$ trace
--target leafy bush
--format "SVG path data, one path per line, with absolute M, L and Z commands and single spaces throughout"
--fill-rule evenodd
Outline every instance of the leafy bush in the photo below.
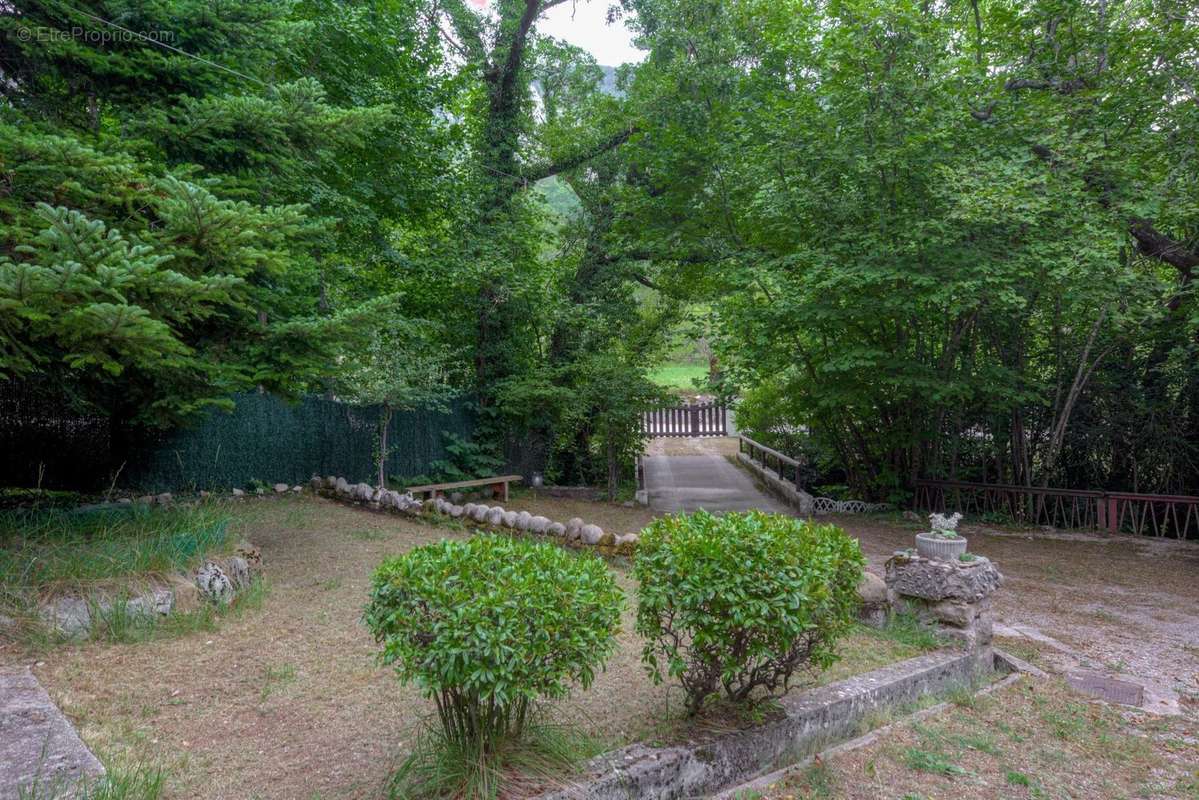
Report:
M 591 555 L 575 555 L 553 544 L 487 534 L 464 541 L 440 541 L 383 562 L 374 574 L 372 598 L 364 615 L 367 624 L 383 647 L 381 661 L 394 665 L 401 681 L 414 683 L 436 704 L 445 742 L 461 748 L 481 747 L 484 755 L 497 749 L 504 740 L 520 736 L 538 699 L 562 697 L 574 682 L 586 688 L 611 652 L 624 597 L 603 561 Z
M 494 453 L 494 449 L 450 432 L 445 432 L 443 436 L 447 458 L 433 461 L 429 466 L 429 472 L 412 476 L 389 476 L 390 482 L 403 486 L 471 480 L 495 475 L 504 467 L 504 461 Z
M 865 563 L 857 543 L 838 528 L 755 511 L 718 517 L 702 512 L 656 519 L 641 535 L 634 568 L 640 586 L 636 629 L 646 640 L 642 657 L 656 682 L 667 676 L 679 679 L 687 693 L 687 709 L 694 715 L 709 696 L 723 689 L 728 698 L 738 702 L 752 699 L 756 689 L 775 697 L 786 693 L 795 671 L 827 668 L 835 659 L 835 642 L 852 627 L 858 600 L 856 590 Z

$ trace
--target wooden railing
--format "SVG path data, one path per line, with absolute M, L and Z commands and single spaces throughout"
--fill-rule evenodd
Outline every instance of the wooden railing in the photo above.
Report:
M 801 462 L 751 439 L 742 434 L 738 436 L 740 452 L 745 453 L 752 459 L 760 463 L 768 469 L 773 469 L 780 479 L 792 481 L 797 489 L 802 489 L 802 479 Z
M 1000 514 L 1027 524 L 1052 526 L 1057 528 L 1102 530 L 1113 534 L 1121 532 L 1175 538 L 1199 538 L 1199 497 L 1107 492 L 953 481 L 917 480 L 914 500 L 916 508 L 929 511 L 960 511 L 966 514 Z
M 693 437 L 726 436 L 728 431 L 727 416 L 727 406 L 717 403 L 703 403 L 655 409 L 643 414 L 642 421 L 643 432 L 649 437 Z

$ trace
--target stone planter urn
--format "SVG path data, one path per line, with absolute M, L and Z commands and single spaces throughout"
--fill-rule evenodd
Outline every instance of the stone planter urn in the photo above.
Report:
M 916 547 L 918 555 L 926 559 L 949 561 L 958 561 L 960 556 L 966 552 L 968 542 L 964 537 L 944 538 L 933 533 L 921 533 L 916 535 Z
M 963 516 L 959 513 L 948 515 L 934 513 L 929 516 L 931 531 L 917 534 L 916 538 L 917 552 L 922 558 L 947 561 L 957 561 L 967 548 L 967 540 L 956 533 L 956 528 Z

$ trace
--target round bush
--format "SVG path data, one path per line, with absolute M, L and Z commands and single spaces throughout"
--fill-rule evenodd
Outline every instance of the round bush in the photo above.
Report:
M 636 629 L 646 640 L 642 656 L 652 677 L 659 682 L 665 674 L 680 681 L 686 691 L 688 711 L 694 715 L 709 696 L 721 690 L 733 701 L 785 694 L 796 671 L 826 669 L 835 659 L 835 641 L 853 626 L 857 604 L 856 589 L 865 563 L 857 542 L 835 527 L 755 511 L 714 516 L 703 512 L 657 519 L 641 535 L 634 568 L 640 587 Z
M 521 733 L 533 704 L 540 698 L 563 697 L 575 682 L 586 688 L 613 649 L 624 596 L 600 558 L 571 553 L 552 544 L 498 535 L 480 535 L 464 541 L 440 541 L 383 562 L 374 575 L 372 597 L 363 618 L 383 647 L 380 660 L 394 666 L 402 682 L 413 682 L 435 701 L 447 738 L 464 743 L 485 743 Z

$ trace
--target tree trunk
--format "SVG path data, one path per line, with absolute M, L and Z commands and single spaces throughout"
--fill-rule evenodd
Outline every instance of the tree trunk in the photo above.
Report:
M 388 452 L 388 431 L 391 417 L 393 412 L 389 404 L 385 403 L 382 406 L 378 438 L 377 465 L 377 487 L 381 489 L 386 487 L 385 468 Z

